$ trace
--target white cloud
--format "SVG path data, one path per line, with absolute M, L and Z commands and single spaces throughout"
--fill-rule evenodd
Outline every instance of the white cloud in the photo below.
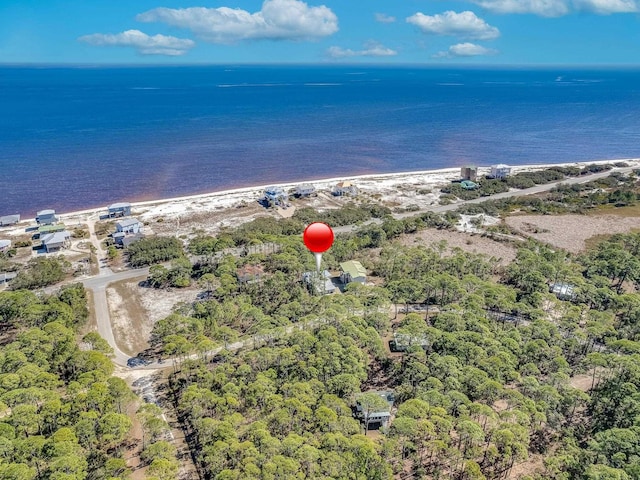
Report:
M 467 42 L 465 43 L 461 43 L 450 46 L 447 51 L 442 51 L 434 55 L 435 58 L 467 57 L 478 56 L 494 55 L 499 52 L 495 50 L 471 43 Z
M 573 11 L 587 11 L 603 15 L 614 13 L 625 13 L 636 12 L 640 10 L 638 0 L 470 0 L 486 9 L 496 13 L 509 14 L 509 13 L 532 14 L 548 17 L 557 17 L 569 14 Z
M 133 47 L 140 53 L 146 55 L 162 55 L 177 56 L 185 54 L 190 49 L 195 46 L 195 42 L 189 39 L 184 39 L 158 34 L 159 35 L 150 36 L 138 30 L 130 30 L 116 34 L 103 34 L 99 33 L 82 36 L 78 40 L 92 45 L 103 46 L 120 46 Z
M 377 22 L 384 23 L 393 23 L 396 21 L 396 17 L 387 15 L 388 14 L 380 13 L 375 13 L 375 19 Z
M 472 39 L 488 40 L 497 38 L 500 34 L 498 29 L 490 25 L 470 11 L 465 11 L 458 13 L 451 11 L 447 11 L 443 13 L 431 16 L 425 15 L 419 12 L 407 18 L 406 21 L 416 26 L 423 32 L 428 34 L 447 35 L 452 35 Z
M 626 13 L 637 12 L 639 8 L 637 0 L 574 0 L 574 4 L 577 9 L 591 11 L 598 14 L 604 15 L 614 13 Z
M 276 40 L 299 40 L 325 37 L 338 31 L 338 18 L 327 6 L 311 7 L 301 0 L 265 0 L 260 11 L 253 13 L 244 10 L 225 7 L 214 8 L 198 7 L 175 9 L 161 7 L 139 14 L 136 19 L 143 22 L 163 22 L 170 25 L 190 30 L 203 39 L 215 43 L 232 43 L 243 40 L 271 39 Z
M 385 57 L 397 55 L 398 51 L 385 47 L 380 43 L 373 41 L 365 43 L 364 49 L 360 50 L 345 49 L 337 46 L 333 46 L 327 49 L 327 55 L 333 58 L 346 58 L 359 56 L 378 57 Z

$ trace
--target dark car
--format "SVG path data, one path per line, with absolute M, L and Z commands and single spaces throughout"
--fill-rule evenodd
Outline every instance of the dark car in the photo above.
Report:
M 138 366 L 147 364 L 148 362 L 139 357 L 131 357 L 127 362 L 127 366 L 131 368 L 137 367 Z

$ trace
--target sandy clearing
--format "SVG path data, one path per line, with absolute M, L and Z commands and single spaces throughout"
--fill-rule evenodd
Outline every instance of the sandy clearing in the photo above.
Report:
M 413 234 L 408 235 L 404 235 L 400 238 L 400 242 L 404 245 L 410 246 L 421 245 L 430 246 L 441 241 L 447 241 L 448 250 L 457 247 L 467 252 L 483 254 L 500 259 L 498 263 L 502 265 L 506 265 L 515 259 L 516 253 L 516 249 L 510 244 L 493 240 L 489 238 L 457 231 L 444 230 L 440 230 L 429 228 Z
M 509 226 L 528 236 L 574 253 L 577 253 L 584 250 L 586 246 L 585 241 L 595 235 L 621 233 L 628 232 L 639 227 L 638 217 L 623 217 L 611 215 L 591 215 L 587 216 L 581 215 L 524 215 L 507 217 L 505 221 Z

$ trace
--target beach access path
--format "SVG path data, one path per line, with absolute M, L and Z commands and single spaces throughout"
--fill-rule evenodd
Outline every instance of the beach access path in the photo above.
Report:
M 85 287 L 93 292 L 94 305 L 99 334 L 105 339 L 114 350 L 113 363 L 126 367 L 129 356 L 120 350 L 115 340 L 106 295 L 106 289 L 110 283 L 138 278 L 146 278 L 149 272 L 149 268 L 143 268 L 114 273 L 107 269 L 102 269 L 99 275 L 88 278 L 82 281 Z M 454 210 L 465 204 L 477 204 L 492 200 L 531 195 L 548 191 L 560 185 L 570 185 L 588 182 L 609 176 L 612 172 L 629 173 L 636 167 L 622 167 L 583 176 L 570 178 L 521 190 L 513 190 L 485 197 L 432 207 L 410 212 L 393 214 L 393 218 L 400 219 L 415 216 L 428 211 L 440 213 Z M 148 370 L 159 370 L 168 368 L 168 364 L 155 362 L 150 364 L 133 368 Z M 226 346 L 227 350 L 234 351 L 248 345 L 250 340 L 232 343 Z M 343 233 L 350 232 L 358 228 L 358 225 L 348 225 L 334 228 L 335 233 Z M 214 355 L 222 351 L 224 347 L 219 347 L 207 355 Z M 366 223 L 381 223 L 381 219 L 375 219 Z M 184 359 L 168 359 L 174 362 L 179 362 Z

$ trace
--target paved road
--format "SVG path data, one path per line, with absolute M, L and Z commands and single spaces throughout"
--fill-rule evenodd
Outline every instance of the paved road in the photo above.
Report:
M 114 273 L 102 267 L 100 275 L 87 279 L 82 282 L 87 288 L 93 291 L 98 332 L 114 349 L 114 363 L 125 367 L 130 356 L 119 350 L 114 337 L 109 312 L 106 294 L 108 284 L 123 280 L 141 277 L 148 277 L 149 268 L 130 270 L 124 272 Z M 628 173 L 632 171 L 634 167 L 625 167 L 583 176 L 565 179 L 561 181 L 537 186 L 521 190 L 515 190 L 494 195 L 455 203 L 447 205 L 435 206 L 419 211 L 393 214 L 393 218 L 400 219 L 417 215 L 425 211 L 431 211 L 439 213 L 454 210 L 465 204 L 476 204 L 491 200 L 530 195 L 548 191 L 562 184 L 568 185 L 584 183 L 609 176 L 613 171 Z M 172 360 L 160 364 L 156 362 L 137 368 L 144 369 L 162 369 L 171 364 Z M 344 233 L 352 231 L 360 227 L 355 225 L 349 225 L 334 228 L 335 233 Z M 235 351 L 249 344 L 252 340 L 242 342 L 236 342 L 227 346 L 228 350 Z M 364 224 L 377 223 L 382 223 L 381 219 L 373 219 Z M 214 355 L 222 351 L 222 347 L 208 353 Z M 285 333 L 292 331 L 296 326 L 292 326 L 285 328 Z M 196 358 L 195 355 L 189 358 Z
M 94 277 L 82 281 L 83 285 L 93 293 L 94 308 L 97 324 L 98 332 L 114 350 L 114 355 L 112 359 L 117 365 L 126 366 L 130 356 L 123 352 L 119 349 L 114 337 L 108 305 L 106 291 L 108 284 L 119 281 L 136 278 L 146 278 L 149 272 L 149 268 L 142 268 L 116 273 L 104 274 Z
M 613 172 L 630 173 L 635 167 L 626 167 L 622 168 L 613 168 L 612 170 L 576 177 L 572 177 L 556 182 L 534 186 L 530 188 L 519 190 L 513 190 L 484 197 L 480 197 L 475 199 L 461 201 L 445 205 L 432 206 L 412 212 L 394 213 L 391 216 L 396 219 L 401 219 L 416 216 L 422 213 L 427 212 L 444 213 L 442 212 L 453 211 L 464 205 L 471 204 L 477 204 L 492 200 L 496 200 L 513 197 L 526 196 L 548 191 L 562 184 L 567 185 L 580 184 L 607 177 Z M 382 219 L 376 218 L 359 225 L 349 225 L 332 228 L 335 233 L 349 233 L 365 225 L 382 223 Z

